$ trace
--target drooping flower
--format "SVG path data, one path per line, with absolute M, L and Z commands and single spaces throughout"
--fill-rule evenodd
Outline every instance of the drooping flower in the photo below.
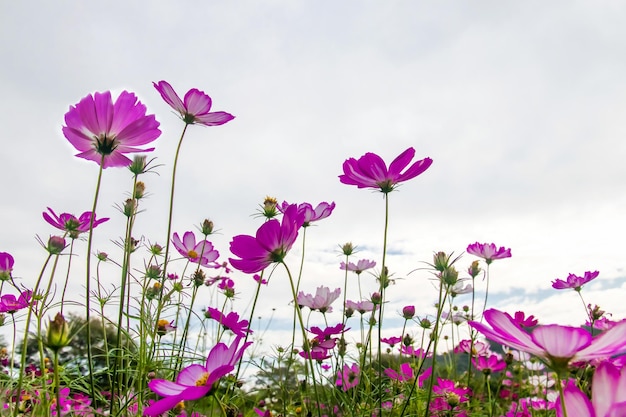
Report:
M 119 166 L 128 166 L 133 162 L 123 154 L 151 151 L 155 148 L 143 149 L 137 147 L 152 142 L 160 136 L 159 124 L 156 120 L 154 115 L 146 115 L 146 108 L 133 93 L 123 91 L 113 104 L 110 91 L 108 91 L 103 93 L 96 93 L 85 97 L 65 114 L 65 121 L 66 125 L 61 129 L 68 140 L 80 153 L 75 156 L 82 158 L 95 161 L 104 168 Z
M 312 310 L 318 310 L 323 313 L 332 312 L 331 304 L 341 295 L 341 289 L 337 288 L 332 292 L 329 287 L 321 286 L 316 289 L 316 293 L 314 296 L 311 294 L 306 294 L 302 291 L 300 291 L 297 297 L 297 302 L 300 307 L 308 307 Z
M 497 248 L 494 243 L 486 243 L 482 244 L 478 242 L 468 245 L 467 252 L 474 255 L 484 259 L 487 264 L 491 264 L 493 260 L 502 259 L 506 258 L 511 257 L 511 250 L 503 247 Z
M 427 158 L 414 162 L 409 168 L 402 172 L 409 164 L 415 155 L 415 150 L 411 147 L 403 152 L 390 164 L 388 169 L 386 164 L 379 155 L 372 153 L 366 153 L 358 159 L 350 158 L 344 162 L 343 167 L 344 174 L 339 176 L 340 181 L 345 184 L 351 185 L 355 185 L 359 188 L 371 188 L 379 190 L 386 194 L 395 189 L 399 183 L 409 180 L 419 175 L 428 169 L 432 163 L 432 158 Z
M 182 401 L 188 401 L 200 399 L 210 392 L 215 382 L 235 369 L 235 365 L 241 360 L 245 350 L 253 342 L 246 342 L 240 348 L 241 337 L 237 337 L 230 346 L 220 342 L 212 348 L 204 365 L 193 364 L 183 369 L 178 375 L 175 382 L 161 379 L 153 379 L 148 384 L 149 388 L 156 393 L 164 397 L 151 405 L 144 410 L 144 414 L 148 416 L 158 416 L 173 408 Z
M 350 366 L 348 364 L 344 364 L 343 369 L 337 371 L 336 385 L 343 388 L 344 393 L 350 389 L 358 385 L 359 381 L 360 370 L 359 365 L 355 363 Z
M 583 277 L 578 276 L 570 273 L 565 281 L 560 279 L 555 279 L 552 283 L 552 287 L 555 289 L 573 289 L 578 292 L 580 291 L 583 285 L 589 282 L 594 279 L 599 275 L 599 271 L 586 271 Z
M 48 209 L 49 213 L 45 212 L 42 213 L 44 220 L 51 225 L 59 230 L 64 231 L 70 234 L 70 237 L 77 237 L 79 233 L 83 233 L 89 231 L 90 224 L 92 219 L 92 212 L 90 211 L 85 212 L 78 218 L 72 214 L 68 213 L 62 213 L 58 216 L 49 206 Z M 100 224 L 109 220 L 109 218 L 96 219 L 96 215 L 93 215 L 93 228 L 97 227 Z
M 626 415 L 626 370 L 623 368 L 619 368 L 609 362 L 603 362 L 597 368 L 592 379 L 591 396 L 592 400 L 577 387 L 574 380 L 570 380 L 564 388 L 563 396 L 568 417 L 618 417 Z M 556 401 L 556 413 L 557 417 L 563 417 L 564 414 L 559 397 Z
M 172 240 L 174 246 L 180 254 L 191 262 L 199 264 L 206 267 L 220 267 L 215 261 L 219 256 L 219 252 L 215 250 L 211 242 L 203 240 L 196 243 L 196 238 L 194 233 L 190 231 L 184 233 L 182 241 L 177 233 L 174 233 Z
M 348 264 L 342 261 L 340 265 L 340 269 L 350 271 L 355 273 L 359 275 L 364 271 L 375 267 L 376 263 L 375 261 L 371 261 L 366 259 L 360 259 L 356 264 L 352 262 L 348 262 Z
M 536 327 L 529 333 L 520 326 L 509 314 L 494 309 L 490 309 L 484 312 L 484 318 L 491 327 L 479 322 L 469 321 L 470 325 L 489 339 L 521 351 L 530 353 L 540 358 L 554 370 L 562 370 L 573 362 L 607 358 L 621 353 L 626 352 L 626 321 L 622 321 L 595 338 L 586 329 L 567 326 L 555 325 L 541 325 Z
M 315 208 L 309 203 L 304 203 L 297 205 L 298 209 L 298 213 L 302 214 L 304 216 L 303 223 L 302 227 L 307 227 L 313 222 L 321 220 L 330 216 L 335 207 L 335 202 L 330 203 L 324 202 L 319 203 Z M 291 205 L 285 201 L 281 205 L 277 205 L 278 210 L 283 212 Z
M 14 259 L 10 253 L 4 252 L 0 252 L 0 281 L 10 280 L 11 274 L 14 264 Z
M 247 333 L 252 333 L 252 330 L 249 329 L 249 324 L 248 320 L 239 320 L 240 316 L 237 312 L 232 311 L 225 315 L 218 309 L 212 307 L 208 307 L 204 317 L 206 317 L 214 320 L 221 324 L 224 328 L 230 330 L 237 336 L 241 337 L 245 337 Z
M 0 313 L 8 313 L 13 314 L 19 310 L 29 307 L 32 295 L 32 291 L 28 290 L 22 292 L 17 299 L 14 294 L 7 294 L 3 295 L 0 299 Z
M 157 83 L 153 82 L 154 87 L 160 94 L 165 102 L 180 114 L 183 121 L 187 124 L 199 124 L 207 126 L 216 126 L 224 124 L 234 119 L 233 115 L 222 111 L 214 112 L 210 112 L 212 101 L 211 97 L 199 90 L 194 88 L 188 91 L 184 97 L 184 102 L 177 94 L 170 84 L 165 81 L 161 81 Z
M 303 216 L 297 212 L 297 205 L 291 205 L 285 210 L 281 222 L 275 219 L 268 220 L 257 230 L 256 237 L 248 235 L 239 235 L 234 237 L 230 244 L 230 249 L 232 253 L 241 259 L 229 258 L 231 265 L 235 268 L 245 273 L 255 273 L 264 269 L 273 263 L 278 262 L 282 262 L 285 257 L 297 238 L 299 230 L 303 223 Z

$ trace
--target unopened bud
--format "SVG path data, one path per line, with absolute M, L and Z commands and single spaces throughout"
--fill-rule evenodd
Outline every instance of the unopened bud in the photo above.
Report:
M 69 345 L 71 339 L 70 334 L 70 327 L 64 317 L 61 313 L 57 313 L 54 320 L 50 320 L 47 333 L 47 339 L 46 346 L 53 350 L 53 351 L 57 351 L 62 348 Z
M 140 181 L 135 184 L 135 188 L 134 197 L 136 199 L 142 199 L 145 193 L 145 184 L 142 182 Z
M 409 305 L 410 306 L 405 306 L 402 311 L 403 317 L 407 320 L 409 320 L 413 318 L 415 314 L 415 306 Z
M 211 220 L 207 219 L 205 219 L 201 224 L 201 233 L 206 236 L 207 236 L 213 233 L 214 228 L 214 224 Z
M 47 244 L 47 249 L 49 253 L 53 255 L 57 255 L 61 253 L 66 247 L 67 246 L 64 238 L 59 236 L 50 236 L 50 237 Z
M 347 242 L 342 246 L 340 246 L 344 255 L 349 256 L 353 254 L 355 249 L 355 247 L 351 242 Z

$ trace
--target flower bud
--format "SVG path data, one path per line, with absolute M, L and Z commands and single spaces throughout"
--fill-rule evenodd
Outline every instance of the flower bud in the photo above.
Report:
M 402 313 L 403 317 L 407 320 L 409 320 L 413 318 L 415 314 L 415 306 L 410 305 L 403 307 Z
M 47 249 L 49 253 L 53 255 L 57 255 L 61 253 L 66 247 L 67 246 L 64 238 L 59 236 L 50 236 L 50 237 L 47 244 Z
M 353 254 L 355 249 L 355 247 L 351 242 L 347 242 L 342 246 L 340 246 L 344 255 L 349 256 Z
M 70 334 L 70 327 L 64 317 L 61 313 L 57 313 L 54 320 L 50 320 L 47 332 L 47 339 L 46 346 L 53 350 L 53 351 L 57 351 L 62 348 L 69 345 L 71 339 Z
M 143 181 L 138 181 L 135 185 L 134 198 L 136 199 L 140 199 L 144 197 L 145 193 L 145 183 L 141 182 Z
M 424 329 L 429 329 L 432 327 L 432 323 L 428 318 L 424 318 L 419 321 L 420 328 L 421 327 Z
M 476 278 L 481 271 L 481 269 L 479 265 L 479 261 L 478 260 L 474 260 L 471 265 L 468 269 L 468 272 L 472 279 Z
M 267 195 L 261 207 L 262 208 L 261 213 L 266 218 L 270 219 L 277 216 L 279 212 L 278 213 L 277 206 L 277 201 L 275 198 L 268 196 Z
M 433 265 L 436 271 L 443 272 L 449 265 L 449 258 L 445 253 L 440 251 L 440 252 L 435 253 L 433 259 Z
M 130 217 L 135 214 L 136 206 L 137 208 L 136 200 L 132 199 L 127 199 L 123 205 L 122 210 L 123 214 L 127 217 Z
M 147 161 L 147 157 L 144 155 L 136 155 L 133 159 L 132 163 L 129 167 L 129 169 L 133 174 L 138 175 L 146 172 L 147 165 L 148 165 Z
M 98 260 L 104 262 L 108 260 L 108 254 L 105 252 L 98 252 L 96 256 Z
M 406 346 L 412 346 L 414 341 L 412 337 L 407 333 L 404 337 L 402 341 L 403 345 Z
M 457 283 L 458 279 L 458 272 L 454 267 L 450 266 L 445 269 L 444 270 L 440 275 L 441 280 L 447 285 L 449 286 L 453 286 Z
M 154 265 L 154 264 L 147 267 L 145 276 L 149 279 L 159 279 L 161 275 L 161 269 L 159 265 Z
M 200 230 L 203 235 L 207 236 L 213 233 L 214 228 L 214 224 L 211 220 L 207 219 L 205 219 L 201 224 Z
M 371 302 L 376 305 L 381 303 L 382 301 L 382 297 L 380 293 L 379 292 L 375 292 L 371 294 Z
M 197 269 L 192 275 L 192 280 L 195 286 L 198 287 L 204 285 L 206 278 L 206 274 L 201 269 Z

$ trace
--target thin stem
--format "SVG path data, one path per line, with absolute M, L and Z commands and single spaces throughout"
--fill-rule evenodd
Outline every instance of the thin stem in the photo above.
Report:
M 85 303 L 87 334 L 87 358 L 89 373 L 89 384 L 92 401 L 96 400 L 95 389 L 93 361 L 93 355 L 91 343 L 90 309 L 90 302 L 91 288 L 90 284 L 91 280 L 91 253 L 93 238 L 93 227 L 102 177 L 105 156 L 103 154 L 100 162 L 92 210 L 92 214 L 90 218 L 89 233 L 88 232 L 86 263 L 86 287 L 85 291 L 86 297 Z

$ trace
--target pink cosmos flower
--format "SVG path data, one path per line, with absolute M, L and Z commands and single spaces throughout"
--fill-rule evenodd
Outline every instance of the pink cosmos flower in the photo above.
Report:
M 291 205 L 284 212 L 281 223 L 277 219 L 272 219 L 266 222 L 257 230 L 256 237 L 247 235 L 239 235 L 234 237 L 230 244 L 230 249 L 232 253 L 241 259 L 231 258 L 229 260 L 233 267 L 245 273 L 255 273 L 264 269 L 274 262 L 282 262 L 288 252 L 291 248 L 298 236 L 298 231 L 302 225 L 304 220 L 302 214 L 298 213 L 296 205 Z
M 321 286 L 316 289 L 315 297 L 311 294 L 306 294 L 302 291 L 300 291 L 297 297 L 297 302 L 300 307 L 308 307 L 312 310 L 318 310 L 323 313 L 332 312 L 331 304 L 341 295 L 341 288 L 336 288 L 333 292 L 327 287 Z
M 0 281 L 10 280 L 11 274 L 14 264 L 14 259 L 10 253 L 4 252 L 0 252 Z
M 359 382 L 360 369 L 358 364 L 354 363 L 353 365 L 344 364 L 343 369 L 337 371 L 336 385 L 342 388 L 344 392 L 348 391 L 349 389 L 357 386 Z
M 489 347 L 486 343 L 476 340 L 472 343 L 472 339 L 466 339 L 459 342 L 458 346 L 454 348 L 454 353 L 465 353 L 472 354 L 472 356 L 476 356 L 483 355 L 489 353 Z
M 237 336 L 241 337 L 245 337 L 247 333 L 252 333 L 252 330 L 248 329 L 249 324 L 248 320 L 239 320 L 240 316 L 237 312 L 230 312 L 226 315 L 216 308 L 208 307 L 207 311 L 205 314 L 206 317 L 214 320 L 221 324 L 225 328 L 230 330 Z
M 111 93 L 107 92 L 85 96 L 76 106 L 71 106 L 65 117 L 66 126 L 62 128 L 63 133 L 70 143 L 80 152 L 76 156 L 102 164 L 102 168 L 121 166 L 128 166 L 133 162 L 123 154 L 129 153 L 148 152 L 155 148 L 143 149 L 135 147 L 150 143 L 160 136 L 159 124 L 153 115 L 146 115 L 146 108 L 133 93 L 123 91 L 113 104 Z
M 203 240 L 196 243 L 196 238 L 194 233 L 190 231 L 184 233 L 182 241 L 177 233 L 174 233 L 172 240 L 174 246 L 180 254 L 191 262 L 199 264 L 206 267 L 220 267 L 215 261 L 219 256 L 219 252 L 215 250 L 211 242 Z
M 513 320 L 518 324 L 523 327 L 532 327 L 538 324 L 538 320 L 532 315 L 526 317 L 524 312 L 520 311 L 518 311 L 514 313 Z
M 406 362 L 401 364 L 398 372 L 391 368 L 388 368 L 384 370 L 385 375 L 391 379 L 400 382 L 411 381 L 414 377 L 414 373 L 410 363 Z
M 578 276 L 570 273 L 565 281 L 560 279 L 555 279 L 552 283 L 552 287 L 555 289 L 573 289 L 579 292 L 584 284 L 585 284 L 596 278 L 599 274 L 599 271 L 589 272 L 591 271 L 586 271 L 583 277 Z
M 47 208 L 50 213 L 44 212 L 42 214 L 46 222 L 58 229 L 71 234 L 83 233 L 89 231 L 92 215 L 91 211 L 84 212 L 78 219 L 73 214 L 67 213 L 62 213 L 58 216 L 51 208 Z M 109 218 L 96 219 L 96 215 L 93 215 L 93 228 L 109 220 Z
M 393 337 L 385 338 L 380 338 L 380 341 L 383 343 L 387 344 L 391 347 L 393 347 L 398 344 L 402 342 L 402 337 L 392 336 Z
M 567 326 L 555 325 L 542 325 L 535 327 L 529 334 L 508 314 L 494 309 L 490 309 L 484 312 L 484 318 L 491 327 L 479 322 L 469 321 L 470 325 L 489 339 L 518 350 L 530 353 L 540 358 L 554 370 L 560 370 L 573 362 L 607 358 L 621 353 L 626 352 L 626 321 L 622 321 L 595 338 L 586 329 Z
M 431 410 L 438 411 L 447 411 L 456 410 L 460 403 L 468 402 L 471 389 L 457 386 L 456 382 L 438 377 L 437 382 L 433 387 L 433 392 L 436 396 L 431 404 Z M 455 404 L 451 404 L 448 400 L 451 396 L 455 398 Z
M 479 356 L 476 358 L 472 358 L 472 362 L 475 368 L 485 374 L 489 374 L 501 371 L 506 369 L 506 363 L 497 356 L 493 354 L 489 356 Z
M 22 292 L 17 299 L 14 294 L 7 294 L 3 295 L 0 299 L 0 313 L 8 313 L 13 314 L 19 310 L 30 306 L 30 302 L 33 291 L 27 290 Z
M 402 172 L 409 164 L 415 155 L 415 150 L 411 147 L 404 151 L 390 164 L 388 169 L 384 161 L 379 155 L 372 153 L 366 153 L 357 160 L 353 158 L 346 160 L 343 165 L 344 174 L 339 176 L 340 181 L 345 184 L 351 185 L 355 185 L 359 188 L 370 188 L 377 189 L 386 194 L 394 190 L 399 183 L 409 180 L 421 174 L 429 168 L 432 163 L 432 158 L 427 158 L 414 162 L 409 168 Z
M 210 112 L 212 101 L 210 97 L 202 91 L 194 88 L 190 90 L 186 93 L 183 102 L 170 84 L 165 81 L 161 81 L 157 83 L 153 82 L 153 84 L 162 97 L 164 101 L 179 113 L 183 121 L 187 124 L 201 124 L 207 126 L 216 126 L 224 124 L 234 119 L 232 115 L 222 111 L 214 112 Z
M 330 203 L 324 202 L 319 203 L 315 208 L 309 203 L 304 203 L 297 205 L 297 210 L 299 214 L 303 215 L 304 218 L 302 227 L 308 227 L 311 223 L 316 221 L 321 220 L 330 216 L 335 207 L 335 202 Z M 283 200 L 283 203 L 275 207 L 282 213 L 291 205 L 287 202 Z
M 359 312 L 361 315 L 367 312 L 370 312 L 374 310 L 375 306 L 371 301 L 367 300 L 356 302 L 350 300 L 346 300 L 346 306 L 345 304 L 346 310 L 352 309 L 351 310 Z
M 594 374 L 592 382 L 591 395 L 592 401 L 577 387 L 574 380 L 570 380 L 564 389 L 563 396 L 568 417 L 618 417 L 626 415 L 626 370 L 618 368 L 609 362 L 603 362 L 597 368 Z M 556 401 L 556 413 L 557 417 L 563 417 L 564 414 L 559 397 Z
M 359 275 L 364 271 L 375 267 L 376 263 L 375 261 L 365 260 L 367 259 L 361 259 L 356 264 L 350 261 L 347 265 L 345 262 L 341 262 L 340 267 L 341 270 L 346 270 L 354 272 Z
M 491 243 L 486 243 L 482 244 L 477 242 L 476 243 L 468 245 L 467 252 L 476 256 L 483 258 L 488 265 L 494 260 L 506 258 L 511 257 L 511 250 L 503 247 L 497 248 L 495 244 Z
M 161 379 L 153 379 L 148 384 L 150 389 L 164 398 L 152 404 L 143 411 L 146 416 L 158 416 L 168 411 L 182 401 L 197 400 L 207 395 L 211 390 L 215 382 L 235 369 L 235 365 L 240 361 L 245 350 L 253 342 L 246 342 L 240 347 L 241 337 L 237 337 L 230 346 L 220 343 L 212 348 L 207 358 L 205 365 L 193 364 L 183 369 L 178 375 L 175 382 Z

